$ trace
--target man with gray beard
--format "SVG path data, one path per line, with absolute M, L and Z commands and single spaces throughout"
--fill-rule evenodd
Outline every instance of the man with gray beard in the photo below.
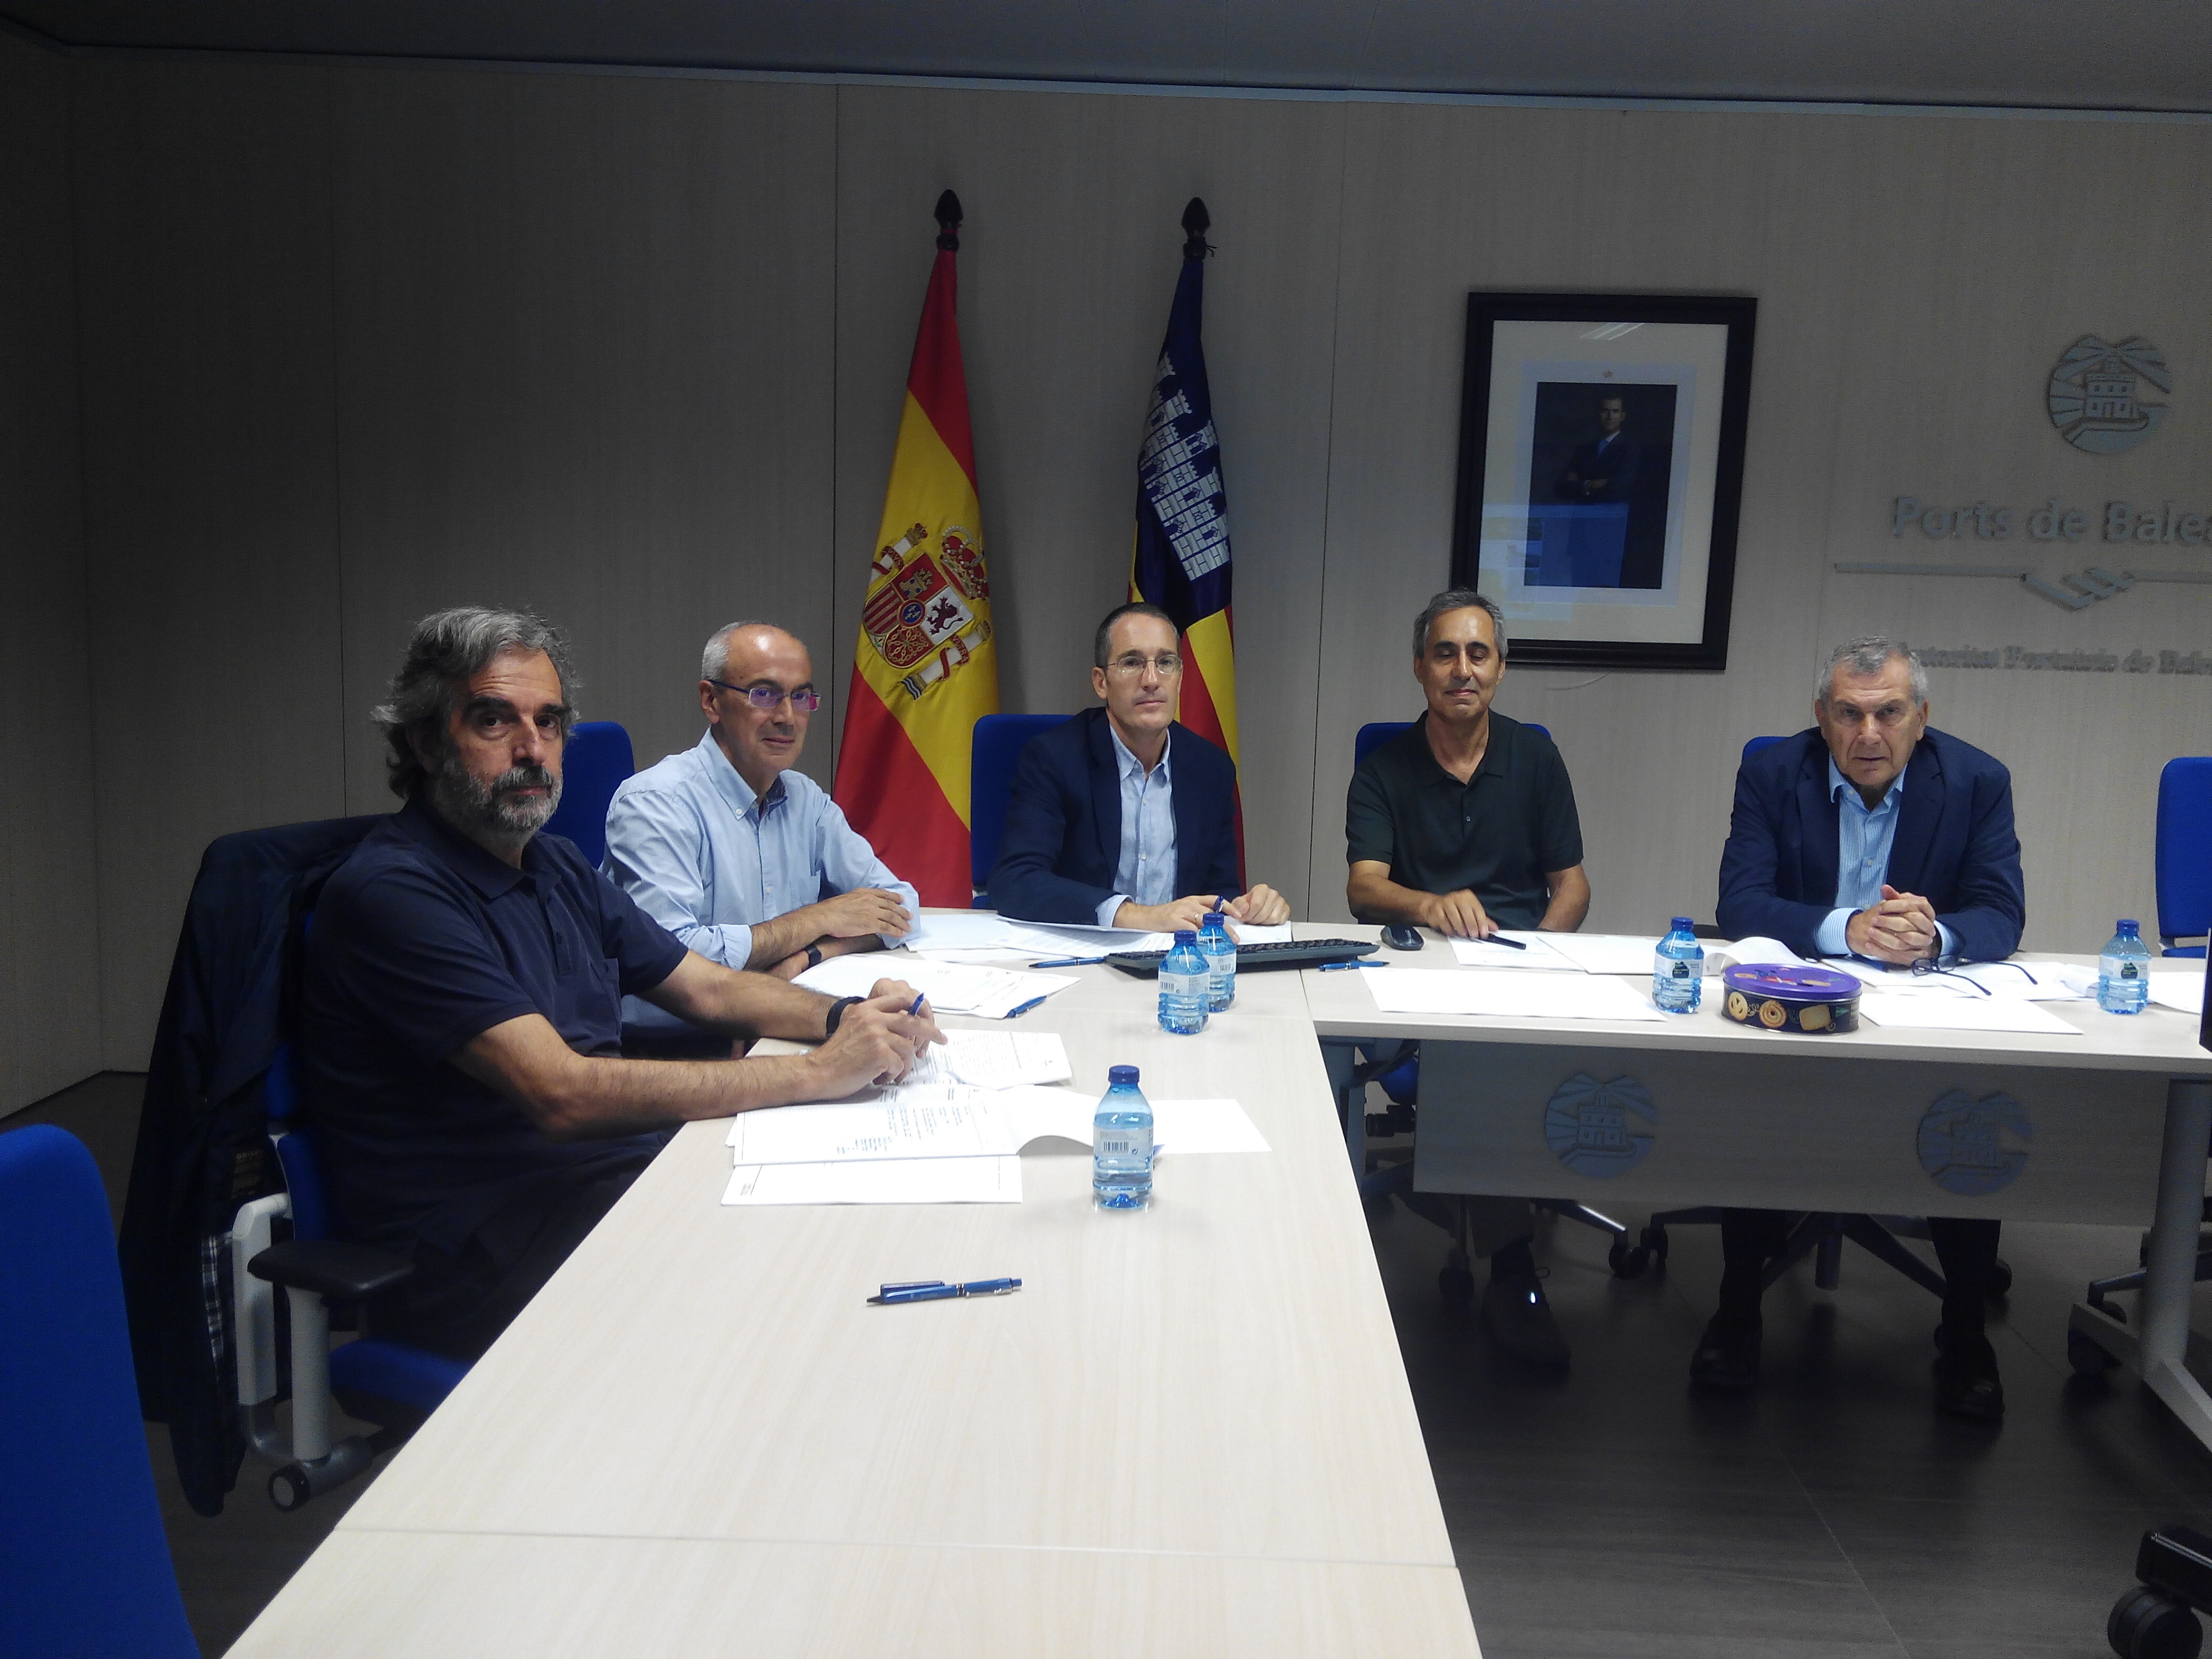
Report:
M 528 614 L 463 608 L 423 618 L 375 720 L 389 744 L 390 786 L 407 804 L 370 833 L 323 889 L 304 952 L 298 1048 L 307 1123 L 321 1145 L 335 1207 L 349 1237 L 409 1255 L 416 1272 L 368 1310 L 375 1333 L 465 1358 L 482 1353 L 684 1121 L 800 1101 L 832 1100 L 905 1073 L 923 1044 L 943 1040 L 907 985 L 880 980 L 868 997 L 833 1000 L 764 974 L 737 971 L 690 952 L 559 837 L 538 835 L 559 802 L 563 744 L 574 716 L 564 641 L 549 623 Z M 621 1057 L 619 1004 L 627 994 L 732 1037 L 769 1036 L 820 1041 L 806 1055 L 717 1061 L 656 1061 Z

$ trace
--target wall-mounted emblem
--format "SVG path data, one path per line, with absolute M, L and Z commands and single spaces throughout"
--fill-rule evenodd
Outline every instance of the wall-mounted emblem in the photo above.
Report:
M 2014 1180 L 2027 1160 L 2033 1130 L 2025 1107 L 2008 1094 L 1995 1091 L 1977 1100 L 1955 1087 L 1939 1097 L 1925 1112 L 1917 1128 L 1917 1153 L 1922 1168 L 1942 1190 L 1958 1196 L 1980 1196 L 1999 1190 Z
M 2051 374 L 2046 398 L 2051 421 L 2063 437 L 2075 447 L 2092 453 L 2114 453 L 2134 447 L 2158 426 L 2166 411 L 2164 403 L 2151 400 L 2149 394 L 2172 392 L 2172 374 L 2158 346 L 2137 335 L 2115 343 L 2086 334 L 2067 349 Z
M 1560 1085 L 1544 1108 L 1544 1129 L 1547 1144 L 1569 1170 L 1583 1176 L 1607 1179 L 1626 1173 L 1642 1161 L 1652 1146 L 1656 1109 L 1648 1090 L 1634 1078 L 1621 1074 L 1602 1083 L 1587 1073 L 1577 1073 Z

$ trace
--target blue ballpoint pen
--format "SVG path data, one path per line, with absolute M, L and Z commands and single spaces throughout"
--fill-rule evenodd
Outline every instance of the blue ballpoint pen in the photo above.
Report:
M 1046 996 L 1041 995 L 1031 999 L 1011 1009 L 1004 1018 L 1017 1018 L 1045 1003 Z
M 909 1016 L 918 1015 L 925 1000 L 925 994 L 918 994 L 909 1009 Z
M 1030 963 L 1027 966 L 1032 969 L 1071 965 L 1095 965 L 1103 963 L 1107 959 L 1103 956 L 1089 957 L 1075 957 L 1048 959 Z
M 1389 966 L 1385 963 L 1361 960 L 1322 963 L 1318 971 L 1328 971 L 1342 969 L 1381 969 Z
M 1022 1287 L 1021 1279 L 1010 1277 L 954 1284 L 942 1282 L 884 1285 L 878 1296 L 866 1299 L 872 1305 L 892 1305 L 904 1303 L 1010 1294 Z

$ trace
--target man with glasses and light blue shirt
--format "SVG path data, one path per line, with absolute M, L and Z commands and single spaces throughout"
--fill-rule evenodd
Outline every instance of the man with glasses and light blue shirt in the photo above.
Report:
M 1818 726 L 1778 742 L 1742 761 L 1719 879 L 1718 928 L 1729 938 L 1772 938 L 1802 957 L 1854 957 L 1898 967 L 1928 959 L 2003 960 L 2017 948 L 2024 923 L 2024 883 L 2008 769 L 1989 754 L 1929 726 L 1926 670 L 1903 642 L 1868 635 L 1837 647 L 1820 675 L 1814 709 Z M 2000 1224 L 1992 1219 L 1929 1217 L 1929 1231 L 1946 1280 L 1936 1376 L 1936 1405 L 1947 1413 L 1986 1422 L 2001 1419 L 2004 1404 L 1993 1350 L 1984 1332 L 1984 1294 L 1995 1269 Z M 1692 1377 L 1705 1386 L 1740 1391 L 1755 1385 L 1759 1363 L 1761 1283 L 1766 1265 L 1784 1250 L 1787 1218 L 1774 1211 L 1723 1211 L 1721 1304 L 1692 1360 Z
M 818 696 L 806 647 L 784 629 L 750 620 L 720 628 L 705 646 L 697 693 L 708 727 L 697 744 L 638 773 L 618 787 L 608 811 L 606 873 L 644 910 L 696 953 L 732 968 L 793 977 L 830 956 L 891 947 L 912 930 L 920 908 L 915 889 L 896 878 L 818 785 L 795 769 Z M 634 998 L 625 1001 L 625 1024 L 648 1033 L 676 1030 L 675 1021 Z

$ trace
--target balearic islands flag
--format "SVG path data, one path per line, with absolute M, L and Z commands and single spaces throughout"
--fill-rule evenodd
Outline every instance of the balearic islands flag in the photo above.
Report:
M 872 562 L 832 796 L 892 870 L 914 884 L 926 905 L 967 908 L 971 899 L 969 833 L 972 732 L 977 718 L 998 711 L 998 696 L 988 579 L 957 315 L 957 198 L 947 190 L 936 208 L 941 229 L 912 361 L 875 556 Z
M 1130 584 L 1131 598 L 1160 605 L 1184 631 L 1184 670 L 1179 718 L 1185 726 L 1238 757 L 1231 607 L 1231 544 L 1219 453 L 1200 338 L 1206 231 L 1210 222 L 1202 201 L 1194 198 L 1183 214 L 1184 258 L 1160 356 L 1139 463 L 1139 486 Z M 1241 787 L 1237 839 L 1242 863 Z

